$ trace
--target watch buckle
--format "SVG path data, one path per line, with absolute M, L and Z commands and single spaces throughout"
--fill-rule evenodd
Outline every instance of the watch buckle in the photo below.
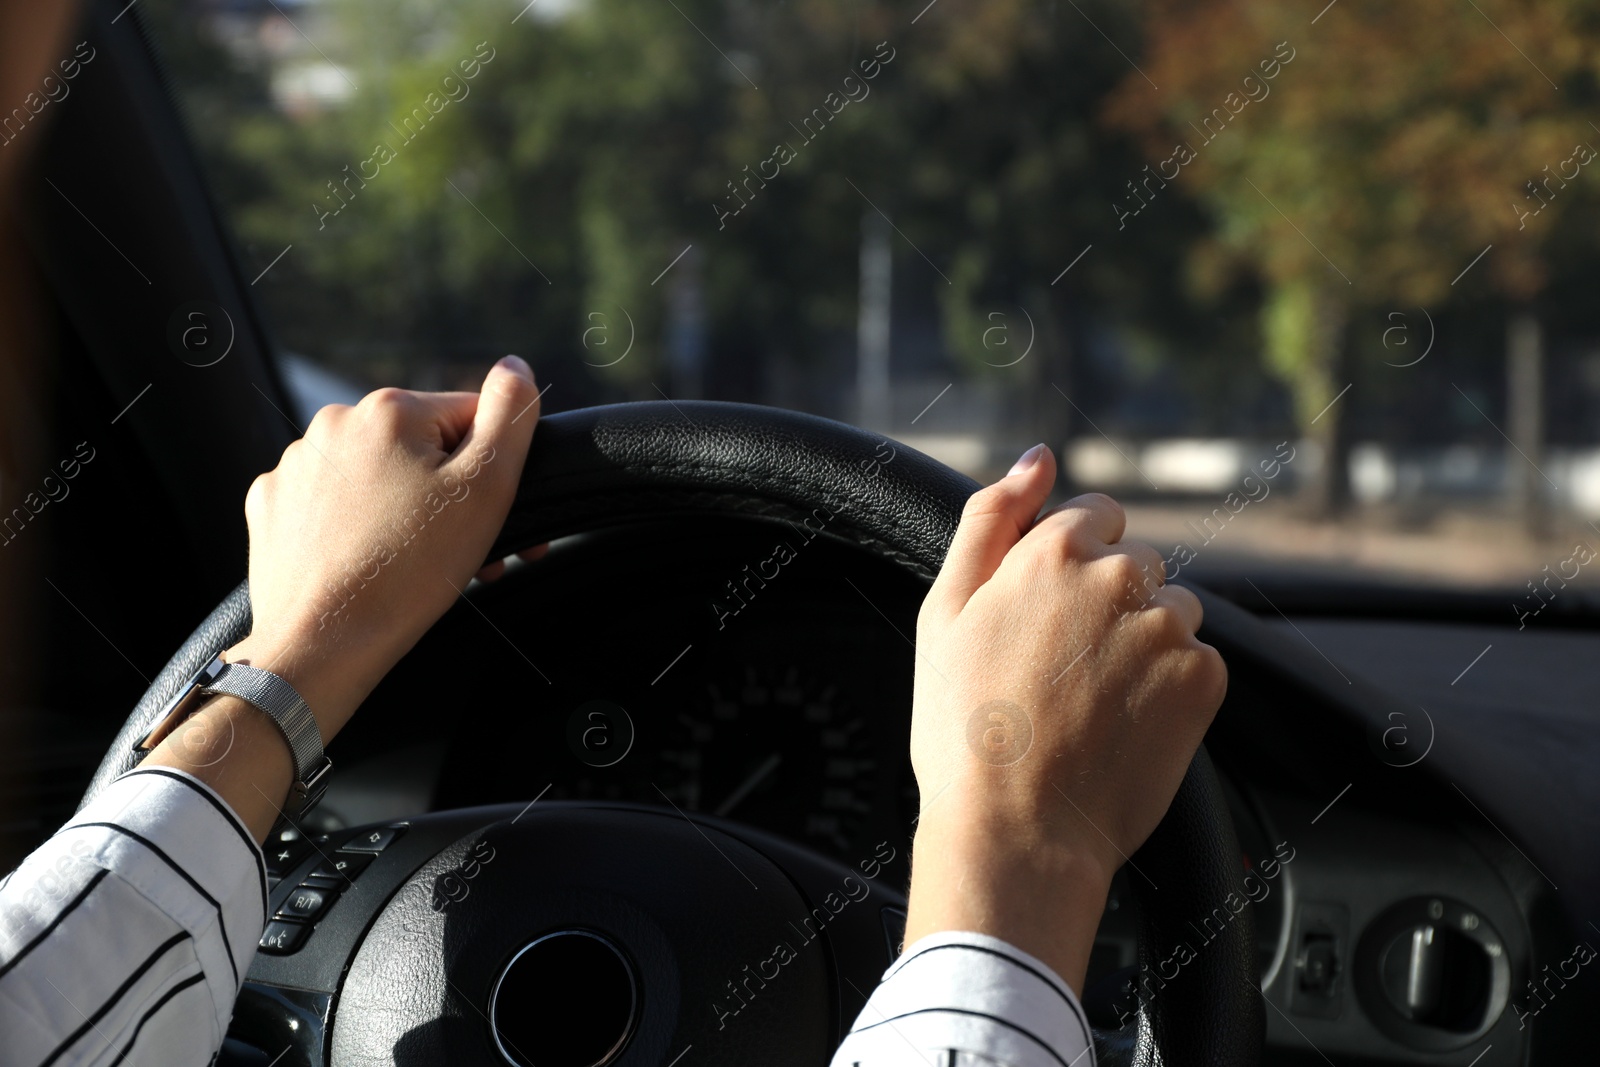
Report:
M 292 784 L 283 809 L 283 814 L 287 817 L 298 817 L 316 806 L 320 801 L 328 786 L 328 778 L 332 768 L 331 760 L 324 756 L 319 766 L 302 781 L 298 779 Z

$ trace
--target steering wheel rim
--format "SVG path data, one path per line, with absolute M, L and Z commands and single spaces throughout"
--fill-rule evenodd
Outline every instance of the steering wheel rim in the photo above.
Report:
M 510 515 L 488 558 L 495 559 L 552 538 L 638 521 L 693 515 L 753 517 L 798 523 L 826 513 L 825 535 L 858 546 L 929 581 L 937 574 L 965 503 L 979 483 L 899 443 L 841 423 L 780 409 L 709 401 L 635 402 L 546 415 L 540 423 Z M 1254 919 L 1241 897 L 1238 845 L 1228 807 L 1209 757 L 1201 747 L 1164 820 L 1133 859 L 1130 886 L 1141 912 L 1136 1019 L 1118 1031 L 1095 1031 L 1100 1063 L 1158 1065 L 1181 1062 L 1249 1067 L 1260 1060 L 1266 1022 L 1256 979 Z M 84 796 L 85 805 L 112 780 L 138 764 L 134 746 L 164 704 L 203 663 L 250 632 L 249 586 L 243 582 L 208 616 L 163 669 L 119 732 Z M 1220 934 L 1195 948 L 1195 922 L 1223 915 Z

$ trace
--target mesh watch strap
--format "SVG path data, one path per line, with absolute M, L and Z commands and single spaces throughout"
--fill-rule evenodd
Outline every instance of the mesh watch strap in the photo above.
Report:
M 319 728 L 307 703 L 287 681 L 272 672 L 242 664 L 226 663 L 214 678 L 200 687 L 201 693 L 231 695 L 250 703 L 273 719 L 285 735 L 294 756 L 297 781 L 304 783 L 312 779 L 325 761 L 322 739 Z

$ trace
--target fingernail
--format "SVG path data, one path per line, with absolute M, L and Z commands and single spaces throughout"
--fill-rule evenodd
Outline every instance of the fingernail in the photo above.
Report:
M 1024 473 L 1038 464 L 1045 452 L 1046 446 L 1040 443 L 1027 450 L 1016 462 L 1008 472 L 1008 477 Z
M 529 381 L 533 381 L 533 373 L 528 363 L 520 357 L 514 354 L 509 354 L 497 362 L 496 366 L 508 370 Z

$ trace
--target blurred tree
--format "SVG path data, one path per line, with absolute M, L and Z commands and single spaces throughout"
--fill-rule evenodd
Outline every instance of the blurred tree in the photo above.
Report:
M 1186 205 L 1165 225 L 1122 235 L 1102 206 L 1138 162 L 1130 138 L 1095 121 L 1097 103 L 1125 70 L 1125 58 L 1089 27 L 1132 40 L 1135 10 L 1099 0 L 1048 8 L 1015 0 L 945 0 L 931 9 L 812 0 L 776 7 L 717 0 L 577 0 L 528 8 L 503 0 L 332 0 L 283 12 L 263 3 L 251 24 L 212 22 L 200 0 L 151 0 L 149 16 L 166 48 L 224 203 L 255 265 L 294 245 L 259 286 L 287 343 L 360 378 L 453 387 L 450 369 L 512 350 L 536 355 L 545 379 L 560 376 L 562 404 L 656 395 L 672 379 L 664 360 L 670 295 L 689 271 L 706 320 L 710 395 L 757 399 L 772 368 L 793 364 L 804 391 L 780 399 L 839 412 L 853 374 L 837 373 L 854 348 L 861 213 L 880 208 L 894 220 L 898 314 L 936 315 L 943 352 L 913 351 L 914 334 L 899 335 L 895 363 L 927 368 L 947 354 L 959 376 L 1001 392 L 1024 411 L 1003 430 L 1060 443 L 1077 415 L 1051 384 L 1077 395 L 1071 350 L 1121 320 L 1184 354 L 1176 369 L 1221 412 L 1215 363 L 1230 354 L 1212 317 L 1178 300 L 1183 248 L 1202 233 L 1203 217 Z M 313 106 L 285 107 L 275 87 L 287 69 L 337 60 L 336 93 Z M 419 113 L 450 76 L 466 94 Z M 287 42 L 290 53 L 250 58 L 261 39 Z M 480 48 L 489 56 L 470 80 L 458 68 Z
M 1204 219 L 1182 200 L 1164 227 L 1123 234 L 1103 206 L 1141 161 L 1126 136 L 1094 120 L 1100 102 L 1119 80 L 1128 60 L 1096 30 L 1129 41 L 1135 40 L 1138 5 L 1095 2 L 1043 5 L 1006 0 L 944 0 L 896 37 L 900 78 L 871 131 L 878 147 L 840 165 L 874 165 L 855 181 L 892 215 L 913 252 L 897 239 L 896 247 L 936 296 L 944 344 L 960 372 L 971 382 L 1005 388 L 1021 399 L 1021 417 L 1012 432 L 1060 444 L 1073 432 L 1089 433 L 1073 404 L 1096 405 L 1080 352 L 1098 335 L 1138 330 L 1160 341 L 1162 369 L 1185 382 L 1192 420 L 1222 408 L 1209 402 L 1231 354 L 1214 319 L 1180 298 L 1183 249 L 1204 234 Z M 1102 425 L 1132 431 L 1114 409 Z M 1174 433 L 1186 427 L 1138 425 L 1140 432 Z M 938 265 L 925 269 L 919 253 Z
M 1349 380 L 1347 324 L 1356 310 L 1430 306 L 1487 287 L 1514 301 L 1529 301 L 1546 281 L 1548 241 L 1567 226 L 1594 231 L 1592 179 L 1586 168 L 1600 137 L 1587 120 L 1600 48 L 1600 10 L 1576 0 L 1496 0 L 1468 6 L 1445 0 L 1343 0 L 1320 11 L 1261 0 L 1154 0 L 1146 6 L 1144 70 L 1160 91 L 1138 75 L 1127 76 L 1105 111 L 1114 126 L 1140 134 L 1157 174 L 1194 193 L 1214 217 L 1215 240 L 1195 247 L 1196 276 L 1203 287 L 1241 268 L 1257 274 L 1265 284 L 1261 332 L 1267 366 L 1291 385 L 1302 432 L 1320 444 L 1324 462 L 1309 499 L 1318 511 L 1337 509 L 1347 499 L 1343 404 L 1328 408 Z M 1145 174 L 1114 211 L 1142 212 Z M 1458 287 L 1461 273 L 1491 244 L 1493 248 Z

